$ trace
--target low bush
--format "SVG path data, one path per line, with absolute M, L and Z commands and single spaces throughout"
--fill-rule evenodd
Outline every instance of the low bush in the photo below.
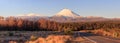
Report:
M 31 38 L 28 40 L 33 41 L 37 40 L 37 37 L 33 35 L 29 37 Z
M 73 30 L 70 28 L 66 28 L 68 29 L 64 29 L 64 34 L 67 35 L 72 35 L 73 34 Z

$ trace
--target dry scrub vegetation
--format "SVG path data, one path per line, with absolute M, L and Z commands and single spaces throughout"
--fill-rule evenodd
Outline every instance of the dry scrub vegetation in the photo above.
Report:
M 73 36 L 67 35 L 49 35 L 49 36 L 45 38 L 41 37 L 37 38 L 39 39 L 27 41 L 26 43 L 74 43 L 79 42 L 79 43 L 84 40 L 84 39 L 80 37 L 74 38 Z
M 8 33 L 8 34 L 8 35 L 4 37 L 9 37 L 11 39 L 7 41 L 10 41 L 8 42 L 7 42 L 3 41 L 5 42 L 0 42 L 1 43 L 80 43 L 88 41 L 81 36 L 76 33 L 69 30 L 68 32 L 67 30 L 65 31 L 60 32 L 56 31 L 38 31 L 40 32 L 35 31 L 31 32 L 33 31 L 23 32 L 25 31 L 21 32 L 18 31 L 17 33 L 16 30 L 14 33 L 14 31 L 10 33 L 9 31 L 9 33 L 8 32 L 5 33 Z M 22 39 L 18 40 L 20 37 L 24 37 Z M 12 39 L 17 38 L 14 40 Z M 7 40 L 5 38 L 3 39 Z M 72 32 L 72 33 L 71 34 L 71 32 Z M 12 34 L 11 35 L 11 33 L 12 33 Z M 16 37 L 16 35 L 17 35 L 17 36 Z M 20 35 L 22 36 L 19 36 Z M 23 40 L 23 41 L 22 42 L 22 40 Z
M 120 38 L 120 29 L 116 29 L 112 28 L 114 29 L 101 29 L 91 30 L 87 30 L 87 32 L 92 33 L 99 35 L 111 37 L 118 38 Z

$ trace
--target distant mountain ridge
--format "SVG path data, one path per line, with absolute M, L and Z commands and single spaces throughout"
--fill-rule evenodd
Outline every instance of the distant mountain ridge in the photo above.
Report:
M 95 21 L 100 21 L 113 20 L 120 20 L 120 18 L 111 18 L 113 19 L 109 18 L 99 17 L 93 16 L 89 16 L 85 17 L 81 16 L 78 14 L 77 14 L 71 10 L 69 9 L 62 9 L 61 11 L 50 17 L 37 14 L 35 14 L 33 13 L 20 15 L 14 18 L 29 20 L 32 21 L 36 21 L 40 19 L 44 19 L 53 21 L 62 22 L 77 22 L 81 21 L 82 22 Z

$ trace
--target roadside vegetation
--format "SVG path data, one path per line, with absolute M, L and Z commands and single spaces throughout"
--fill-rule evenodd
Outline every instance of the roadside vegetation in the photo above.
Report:
M 120 29 L 97 29 L 95 30 L 84 30 L 82 31 L 86 32 L 98 35 L 105 36 L 109 37 L 120 38 Z
M 80 43 L 84 41 L 85 39 L 81 37 L 74 37 L 71 35 L 56 35 L 52 34 L 54 35 L 49 35 L 46 37 L 38 37 L 37 39 L 33 40 L 26 41 L 25 43 Z M 33 37 L 33 39 L 34 39 L 34 38 Z

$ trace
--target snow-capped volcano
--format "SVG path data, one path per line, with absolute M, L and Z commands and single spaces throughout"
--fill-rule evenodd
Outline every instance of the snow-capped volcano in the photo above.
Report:
M 68 9 L 64 9 L 62 10 L 55 15 L 55 16 L 59 16 L 70 17 L 77 17 L 81 16 Z

